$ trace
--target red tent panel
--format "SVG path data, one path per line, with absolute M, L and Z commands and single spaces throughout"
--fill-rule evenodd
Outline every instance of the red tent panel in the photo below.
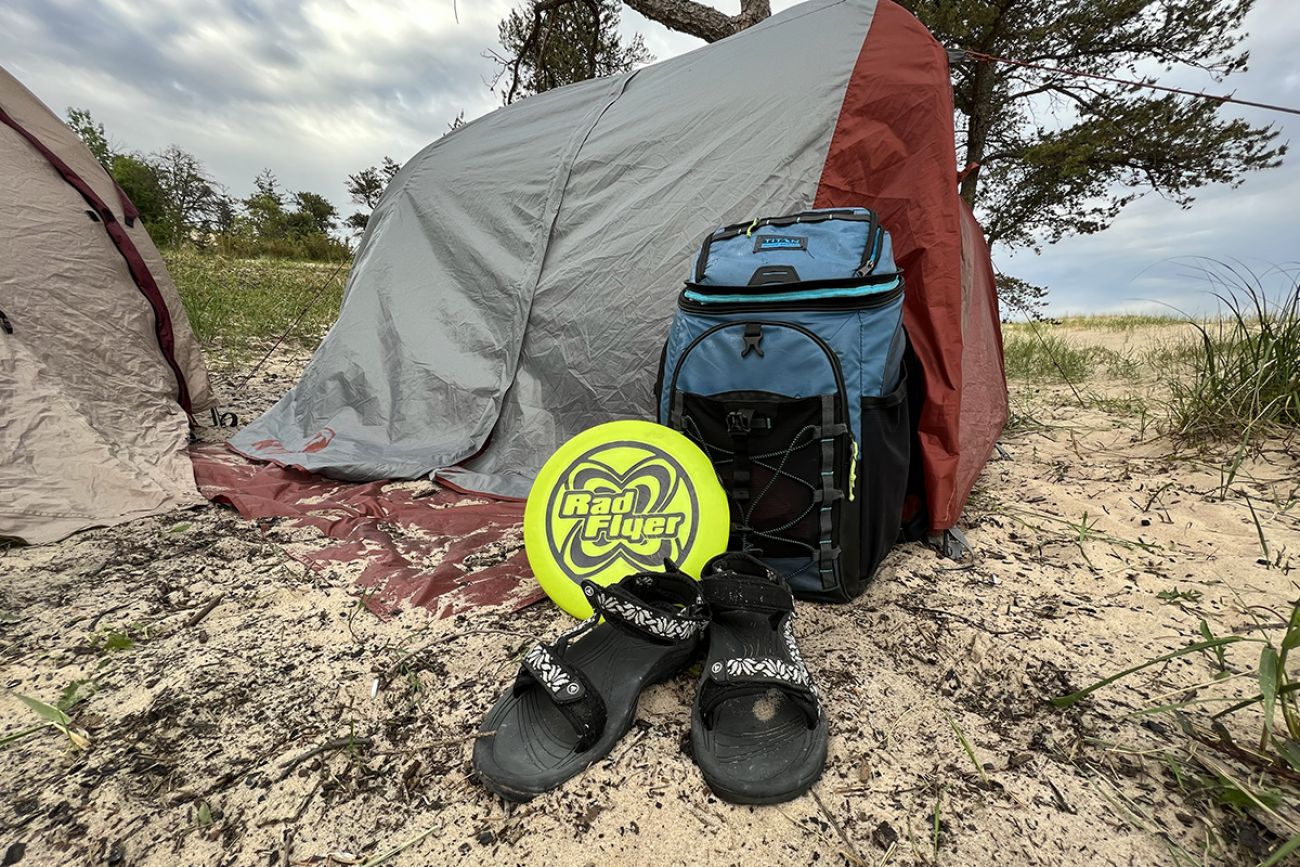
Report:
M 1007 420 L 1008 408 L 1000 318 L 994 273 L 985 236 L 965 199 L 958 198 L 961 218 L 963 327 L 962 336 L 962 398 L 960 402 L 959 440 L 961 445 L 954 483 L 956 492 L 962 505 L 991 454 Z
M 945 50 L 915 17 L 890 0 L 880 0 L 846 93 L 816 197 L 815 207 L 867 206 L 876 210 L 893 237 L 895 256 L 907 279 L 905 325 L 924 374 L 926 397 L 917 426 L 931 528 L 937 532 L 956 524 L 970 489 L 999 435 L 1007 407 L 1001 368 L 1001 346 L 987 245 L 956 191 L 954 177 L 956 164 L 951 87 Z

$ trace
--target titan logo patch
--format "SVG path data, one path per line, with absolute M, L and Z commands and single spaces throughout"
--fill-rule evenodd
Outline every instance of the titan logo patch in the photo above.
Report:
M 657 447 L 645 443 L 618 441 L 589 450 L 570 464 L 551 493 L 547 506 L 547 540 L 553 557 L 570 579 L 578 582 L 610 568 L 619 573 L 661 569 L 665 557 L 680 561 L 688 556 L 698 528 L 698 499 L 690 476 L 674 458 Z
M 801 236 L 787 236 L 767 235 L 756 238 L 754 249 L 754 253 L 763 252 L 797 250 L 806 250 L 808 243 L 807 237 Z

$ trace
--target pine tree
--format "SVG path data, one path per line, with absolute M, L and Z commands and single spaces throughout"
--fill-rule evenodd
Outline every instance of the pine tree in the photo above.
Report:
M 625 43 L 619 35 L 620 3 L 616 0 L 576 0 L 570 3 L 551 0 L 529 0 L 526 4 L 512 11 L 499 25 L 499 37 L 506 55 L 494 55 L 501 67 L 494 85 L 506 102 L 590 78 L 621 73 L 654 60 L 640 35 Z

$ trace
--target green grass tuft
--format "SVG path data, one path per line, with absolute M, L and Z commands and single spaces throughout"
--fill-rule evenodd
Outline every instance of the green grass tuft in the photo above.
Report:
M 1165 315 L 1157 314 L 1103 314 L 1101 315 L 1067 315 L 1055 320 L 1063 327 L 1090 330 L 1126 331 L 1148 327 L 1162 327 L 1179 324 L 1183 320 L 1172 314 Z
M 1007 374 L 1010 378 L 1044 382 L 1078 382 L 1090 377 L 1096 370 L 1095 354 L 1089 349 L 1076 348 L 1055 334 L 1044 333 L 1041 329 L 1034 333 L 1013 333 L 1006 335 L 1004 342 L 1004 354 Z
M 1300 280 L 1289 274 L 1290 289 L 1273 299 L 1256 276 L 1250 272 L 1226 267 L 1216 278 L 1228 281 L 1218 296 L 1227 314 L 1221 319 L 1194 324 L 1197 335 L 1169 356 L 1172 363 L 1168 372 L 1170 434 L 1185 444 L 1231 441 L 1246 446 L 1258 438 L 1292 430 L 1300 424 Z
M 1050 700 L 1059 708 L 1068 708 L 1103 687 L 1155 665 L 1200 652 L 1213 651 L 1218 673 L 1214 680 L 1178 691 L 1179 701 L 1145 708 L 1140 714 L 1169 714 L 1175 726 L 1165 727 L 1178 749 L 1174 752 L 1146 751 L 1147 755 L 1163 754 L 1183 789 L 1209 799 L 1243 816 L 1259 821 L 1278 838 L 1264 864 L 1279 864 L 1300 847 L 1300 824 L 1293 819 L 1295 803 L 1300 803 L 1300 683 L 1293 679 L 1287 657 L 1300 645 L 1300 602 L 1295 602 L 1279 633 L 1250 607 L 1245 609 L 1255 622 L 1249 634 L 1215 637 L 1204 619 L 1199 622 L 1199 641 L 1116 673 L 1072 694 Z M 1228 645 L 1258 649 L 1258 667 L 1229 676 L 1225 652 Z M 1247 675 L 1254 678 L 1258 691 L 1247 690 L 1247 697 L 1236 701 L 1232 695 L 1201 697 L 1199 692 Z M 1207 715 L 1206 704 L 1229 704 Z
M 1062 382 L 1077 383 L 1101 373 L 1115 379 L 1131 380 L 1140 377 L 1146 368 L 1146 361 L 1110 348 L 1098 346 L 1079 346 L 1047 330 L 1047 326 L 1039 326 L 1036 330 L 1011 332 L 1003 336 L 1007 375 L 1011 378 L 1039 382 Z
M 262 259 L 241 259 L 182 250 L 164 252 L 168 268 L 178 288 L 197 339 L 204 350 L 217 349 L 236 357 L 265 346 L 287 332 L 286 340 L 314 347 L 337 318 L 349 264 Z M 294 321 L 311 304 L 301 321 Z

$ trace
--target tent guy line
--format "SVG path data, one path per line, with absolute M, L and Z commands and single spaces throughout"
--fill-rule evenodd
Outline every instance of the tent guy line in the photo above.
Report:
M 238 383 L 232 390 L 232 396 L 242 391 L 293 331 L 302 321 L 306 315 L 318 302 L 325 292 L 337 278 L 348 260 L 340 260 L 333 271 L 314 291 L 305 306 L 301 308 L 296 316 L 290 321 L 261 358 Z
M 1102 81 L 1129 86 L 1247 106 L 1300 116 L 1300 108 L 1296 108 L 1242 99 L 1229 95 L 1213 94 L 1146 82 L 1107 76 L 1064 67 L 1046 65 L 1004 58 L 971 49 L 948 49 L 949 61 L 954 63 L 969 60 L 977 62 L 998 63 L 1065 75 Z

